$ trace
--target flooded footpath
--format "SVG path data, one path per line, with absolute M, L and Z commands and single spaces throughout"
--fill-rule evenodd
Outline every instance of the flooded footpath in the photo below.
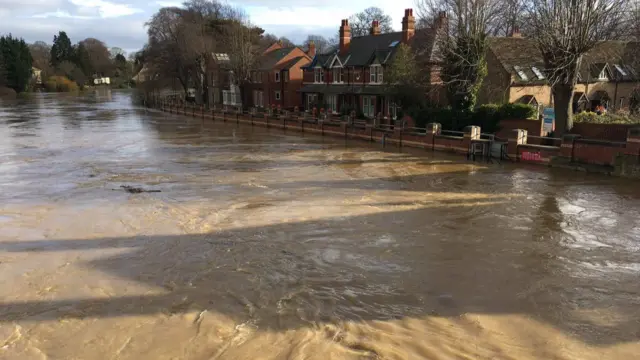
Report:
M 458 156 L 414 150 L 403 152 L 373 144 L 183 117 L 132 106 L 130 94 L 103 91 L 83 97 L 44 95 L 0 104 L 0 359 L 548 359 L 634 359 L 640 352 L 640 182 L 536 167 L 467 162 Z M 129 193 L 122 185 L 155 192 Z

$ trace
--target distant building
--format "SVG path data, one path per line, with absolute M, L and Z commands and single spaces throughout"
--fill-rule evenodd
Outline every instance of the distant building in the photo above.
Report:
M 517 30 L 511 37 L 498 37 L 489 39 L 489 50 L 487 55 L 488 75 L 484 80 L 478 96 L 478 103 L 523 103 L 541 107 L 553 106 L 553 95 L 545 71 L 544 61 L 534 39 L 523 38 Z M 629 99 L 634 88 L 640 86 L 640 58 L 640 42 L 624 41 L 604 41 L 599 43 L 583 57 L 578 73 L 578 79 L 575 89 L 573 104 L 574 111 L 592 110 L 601 105 L 610 110 L 626 109 L 629 105 Z
M 110 83 L 110 78 L 108 77 L 96 77 L 98 78 L 94 78 L 93 83 L 94 81 L 94 85 L 109 85 Z
M 35 67 L 32 67 L 32 78 L 38 86 L 42 84 L 42 70 L 39 69 Z
M 284 47 L 282 42 L 276 42 L 267 48 L 258 60 L 256 69 L 251 72 L 250 83 L 246 85 L 245 97 L 246 103 L 254 107 L 260 107 L 279 106 L 284 109 L 289 109 L 302 106 L 302 100 L 299 90 L 302 86 L 303 72 L 302 67 L 308 65 L 315 54 L 315 46 L 311 43 L 308 53 L 296 46 L 290 47 Z

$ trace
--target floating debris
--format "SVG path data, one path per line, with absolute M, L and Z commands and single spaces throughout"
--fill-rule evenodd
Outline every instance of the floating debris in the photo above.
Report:
M 161 192 L 161 190 L 147 190 L 142 188 L 130 186 L 128 185 L 121 185 L 123 186 L 119 186 L 127 192 L 132 194 L 147 193 L 154 193 Z

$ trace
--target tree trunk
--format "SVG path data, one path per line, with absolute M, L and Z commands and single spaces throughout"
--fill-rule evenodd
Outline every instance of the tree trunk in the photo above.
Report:
M 573 98 L 574 86 L 567 84 L 557 84 L 552 87 L 553 92 L 555 119 L 555 135 L 560 136 L 570 131 L 573 126 Z

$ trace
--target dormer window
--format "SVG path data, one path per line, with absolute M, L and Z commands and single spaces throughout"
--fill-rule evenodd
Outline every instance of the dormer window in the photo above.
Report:
M 605 81 L 608 80 L 608 76 L 606 70 L 606 68 L 603 68 L 598 77 L 598 81 L 599 80 Z
M 542 80 L 546 78 L 545 77 L 543 73 L 536 67 L 532 67 L 532 70 L 536 76 L 538 80 Z
M 520 79 L 524 81 L 528 81 L 528 77 L 527 76 L 524 72 L 522 68 L 519 66 L 514 66 L 514 69 L 518 75 Z
M 333 71 L 333 82 L 336 83 L 342 83 L 344 82 L 343 73 L 343 69 L 341 68 L 334 68 Z
M 324 72 L 322 68 L 315 68 L 314 71 L 314 82 L 317 83 L 323 83 L 324 81 Z
M 370 67 L 370 83 L 377 84 L 381 84 L 383 81 L 383 70 L 382 66 L 378 65 L 373 65 L 371 66 Z
M 619 73 L 623 76 L 627 76 L 629 74 L 622 68 L 623 67 L 617 64 L 614 65 L 614 66 Z

